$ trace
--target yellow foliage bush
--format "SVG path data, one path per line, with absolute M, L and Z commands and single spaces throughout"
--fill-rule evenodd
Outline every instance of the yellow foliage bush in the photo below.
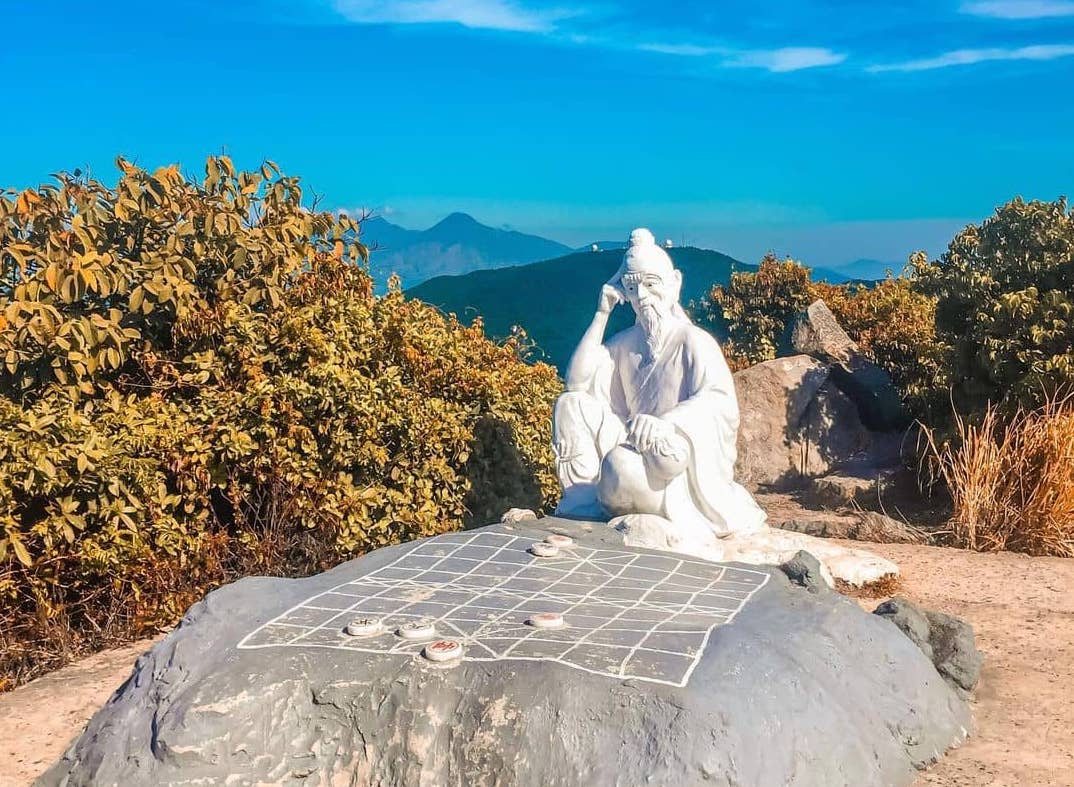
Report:
M 755 272 L 736 272 L 727 286 L 715 285 L 700 306 L 700 317 L 726 338 L 723 348 L 733 369 L 737 370 L 790 352 L 788 334 L 793 318 L 817 298 L 825 301 L 839 322 L 864 353 L 888 371 L 910 409 L 920 416 L 932 408 L 945 390 L 944 346 L 935 337 L 935 299 L 915 291 L 912 279 L 894 276 L 868 286 L 858 283 L 834 285 L 812 281 L 809 268 L 792 259 L 781 260 L 767 254 Z
M 0 198 L 0 683 L 25 680 L 76 655 L 171 624 L 209 588 L 251 573 L 290 575 L 313 572 L 373 548 L 485 521 L 511 505 L 546 508 L 557 496 L 550 436 L 551 406 L 561 386 L 551 366 L 526 364 L 517 339 L 498 344 L 485 338 L 479 323 L 468 328 L 395 290 L 375 298 L 357 223 L 303 208 L 301 184 L 269 163 L 258 172 L 237 172 L 227 157 L 208 159 L 204 180 L 189 180 L 172 167 L 149 173 L 120 160 L 121 177 L 115 188 L 66 172 L 54 184 Z
M 781 260 L 769 253 L 762 260 L 756 271 L 732 273 L 728 286 L 715 285 L 694 311 L 703 323 L 711 326 L 717 334 L 724 337 L 723 350 L 733 371 L 778 357 L 789 322 L 810 303 L 810 269 L 789 258 Z

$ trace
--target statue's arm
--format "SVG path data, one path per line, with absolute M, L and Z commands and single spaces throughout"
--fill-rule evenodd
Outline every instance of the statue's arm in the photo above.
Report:
M 662 417 L 687 439 L 691 448 L 690 462 L 702 473 L 701 477 L 732 480 L 737 453 L 736 440 L 739 425 L 740 413 L 732 374 L 716 340 L 710 336 L 694 335 L 691 348 L 688 392 L 686 397 Z
M 566 387 L 568 391 L 590 390 L 597 374 L 612 361 L 603 341 L 608 321 L 613 308 L 624 300 L 621 292 L 614 285 L 604 284 L 597 309 L 590 324 L 574 352 L 568 365 L 566 376 Z

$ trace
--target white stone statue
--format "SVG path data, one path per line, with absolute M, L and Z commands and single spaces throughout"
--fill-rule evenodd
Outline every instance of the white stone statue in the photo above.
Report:
M 819 558 L 826 579 L 860 585 L 898 574 L 895 564 L 865 551 L 844 547 L 834 542 L 767 527 L 765 514 L 746 489 L 734 481 L 739 411 L 732 375 L 715 338 L 691 323 L 679 302 L 682 277 L 648 229 L 635 229 L 619 270 L 602 288 L 594 316 L 567 368 L 565 393 L 556 401 L 553 427 L 558 476 L 564 492 L 556 514 L 595 519 L 611 518 L 609 524 L 622 532 L 626 545 L 680 552 L 715 561 L 773 564 L 785 562 L 802 548 Z M 629 302 L 637 317 L 636 325 L 605 340 L 605 330 L 613 309 Z
M 739 412 L 731 373 L 715 338 L 691 322 L 679 303 L 682 276 L 648 229 L 635 229 L 619 271 L 602 287 L 594 317 L 570 361 L 566 376 L 566 391 L 557 401 L 554 413 L 554 436 L 558 475 L 564 492 L 556 513 L 583 517 L 616 517 L 639 514 L 662 518 L 681 531 L 697 533 L 701 527 L 720 537 L 755 531 L 764 527 L 765 515 L 747 490 L 733 480 Z M 635 325 L 605 340 L 605 329 L 614 307 L 629 302 L 637 317 Z

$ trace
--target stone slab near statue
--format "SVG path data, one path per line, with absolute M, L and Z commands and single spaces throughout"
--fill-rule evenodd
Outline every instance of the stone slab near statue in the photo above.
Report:
M 807 556 L 798 555 L 788 577 L 778 568 L 716 563 L 627 546 L 605 524 L 546 519 L 449 534 L 378 551 L 307 579 L 248 578 L 213 592 L 189 610 L 181 625 L 139 659 L 130 678 L 95 715 L 64 756 L 37 781 L 39 785 L 405 785 L 701 785 L 909 785 L 920 769 L 963 740 L 971 723 L 966 703 L 900 627 L 819 584 Z M 412 637 L 431 626 L 448 647 Z M 422 654 L 432 649 L 451 658 L 435 661 Z
M 816 300 L 795 318 L 791 330 L 791 344 L 795 351 L 815 357 L 830 364 L 831 379 L 838 388 L 854 402 L 865 426 L 876 432 L 895 431 L 906 427 L 911 420 L 905 409 L 888 373 L 864 356 L 856 344 L 846 333 L 823 300 Z
M 822 560 L 828 576 L 859 586 L 897 575 L 897 566 L 881 557 L 765 526 L 766 515 L 736 476 L 743 392 L 736 394 L 736 385 L 717 340 L 690 321 L 679 302 L 683 276 L 647 229 L 634 229 L 620 267 L 597 294 L 595 312 L 566 368 L 566 390 L 554 405 L 553 437 L 558 475 L 563 491 L 556 513 L 566 516 L 607 519 L 629 545 L 682 552 L 712 560 L 736 560 L 759 564 L 780 564 L 804 548 Z M 760 410 L 783 410 L 786 423 L 801 423 L 827 378 L 825 366 L 805 358 L 783 362 L 785 373 L 798 378 L 792 397 L 762 404 Z M 610 337 L 604 336 L 613 309 L 628 303 L 636 315 L 635 325 Z M 780 453 L 788 434 L 770 434 L 760 440 Z M 774 472 L 781 476 L 793 469 L 773 459 Z M 748 398 L 770 392 L 757 385 L 743 394 Z M 747 418 L 747 430 L 758 426 Z M 841 404 L 832 393 L 832 407 Z

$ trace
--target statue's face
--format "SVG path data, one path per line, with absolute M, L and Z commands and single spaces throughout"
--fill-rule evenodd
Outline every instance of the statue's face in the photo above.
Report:
M 647 311 L 655 311 L 657 315 L 663 317 L 670 313 L 673 306 L 677 299 L 678 289 L 675 282 L 666 282 L 659 274 L 648 272 L 633 272 L 623 275 L 621 282 L 622 287 L 627 299 L 636 313 L 640 316 Z

